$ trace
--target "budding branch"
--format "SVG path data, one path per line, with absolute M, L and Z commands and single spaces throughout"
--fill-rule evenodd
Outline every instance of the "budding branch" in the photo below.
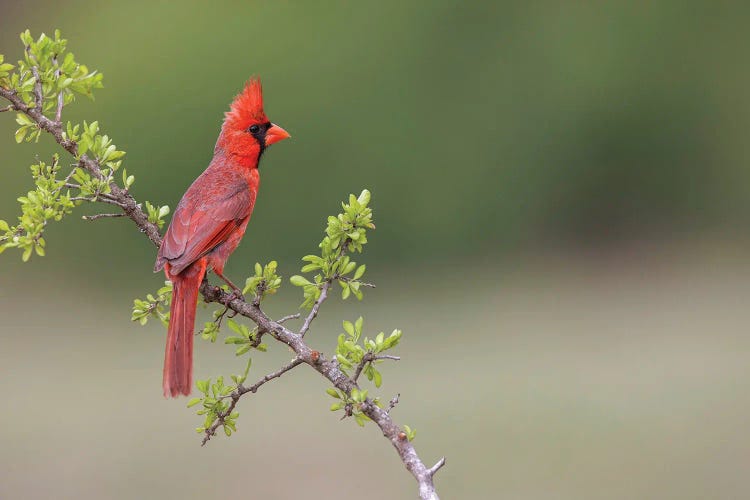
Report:
M 264 384 L 303 363 L 309 365 L 338 389 L 350 396 L 352 389 L 359 389 L 356 377 L 350 378 L 340 369 L 336 359 L 326 359 L 323 354 L 310 348 L 303 339 L 326 297 L 330 282 L 325 282 L 322 290 L 299 332 L 295 332 L 282 325 L 282 321 L 274 321 L 263 312 L 258 303 L 248 302 L 205 281 L 200 290 L 205 302 L 221 303 L 235 312 L 252 320 L 259 327 L 259 333 L 266 333 L 288 346 L 295 352 L 296 356 L 291 362 L 275 372 L 267 375 L 254 385 L 247 388 L 241 385 L 230 395 L 232 402 L 227 412 L 221 414 L 206 432 L 204 443 L 213 435 L 223 419 L 232 411 L 242 396 L 256 391 Z M 418 483 L 420 499 L 438 500 L 432 476 L 446 463 L 443 457 L 434 466 L 428 467 L 424 464 L 406 435 L 388 414 L 398 400 L 392 400 L 388 410 L 381 409 L 368 397 L 361 405 L 360 410 L 377 425 L 396 450 L 401 460 Z M 57 143 L 77 160 L 77 164 L 99 180 L 105 179 L 97 160 L 85 154 L 79 156 L 77 143 L 64 137 L 61 119 L 61 107 L 57 108 L 54 122 L 42 113 L 43 98 L 40 81 L 37 75 L 34 91 L 34 105 L 26 104 L 15 91 L 0 87 L 0 96 L 11 103 L 0 111 L 15 111 L 23 113 L 33 120 L 39 128 L 52 135 Z M 111 181 L 109 185 L 110 190 L 105 199 L 98 200 L 120 207 L 125 215 L 158 247 L 162 241 L 158 227 L 149 221 L 141 206 L 128 191 Z M 113 217 L 113 214 L 103 214 L 99 217 Z M 38 72 L 35 66 L 32 71 Z

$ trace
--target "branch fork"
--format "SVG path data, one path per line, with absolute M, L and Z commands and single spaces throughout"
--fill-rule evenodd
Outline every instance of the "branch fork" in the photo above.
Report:
M 232 412 L 240 398 L 246 393 L 254 393 L 264 384 L 303 364 L 307 364 L 330 382 L 334 387 L 347 394 L 358 388 L 357 379 L 362 370 L 358 370 L 357 377 L 351 378 L 344 373 L 335 359 L 327 359 L 319 351 L 311 349 L 303 340 L 327 295 L 334 277 L 322 284 L 321 293 L 297 334 L 282 324 L 300 315 L 290 315 L 275 321 L 265 314 L 257 303 L 248 302 L 204 281 L 199 289 L 206 303 L 217 302 L 223 304 L 233 311 L 253 321 L 258 327 L 258 336 L 267 333 L 291 348 L 295 354 L 294 359 L 276 371 L 268 374 L 250 387 L 240 386 L 230 395 L 232 400 L 226 413 L 220 416 L 206 432 L 202 444 L 208 442 L 226 417 Z M 438 500 L 432 476 L 446 463 L 444 457 L 429 468 L 422 462 L 412 444 L 406 439 L 400 439 L 401 429 L 388 414 L 398 402 L 398 395 L 390 403 L 387 410 L 379 408 L 369 397 L 361 406 L 361 410 L 379 427 L 383 434 L 392 444 L 402 461 L 418 483 L 420 497 L 424 500 Z M 77 164 L 99 180 L 105 179 L 99 161 L 85 154 L 79 156 L 77 143 L 64 137 L 60 117 L 62 108 L 60 95 L 54 121 L 44 115 L 42 89 L 37 67 L 31 66 L 36 80 L 33 91 L 34 105 L 28 105 L 12 90 L 0 86 L 0 96 L 9 102 L 0 112 L 13 110 L 24 113 L 36 123 L 38 127 L 53 136 L 56 142 L 77 160 Z M 123 214 L 101 214 L 89 216 L 87 220 L 125 216 L 132 220 L 139 230 L 157 247 L 162 243 L 159 228 L 148 220 L 140 205 L 127 190 L 110 180 L 110 194 L 98 196 L 96 200 L 120 207 Z M 376 359 L 398 359 L 392 356 L 375 356 L 370 362 Z M 347 244 L 342 243 L 342 254 Z

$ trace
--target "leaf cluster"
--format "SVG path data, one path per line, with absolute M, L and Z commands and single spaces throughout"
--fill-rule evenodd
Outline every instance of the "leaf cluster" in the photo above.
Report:
M 367 242 L 367 230 L 375 228 L 372 218 L 372 209 L 368 206 L 371 198 L 370 192 L 366 189 L 357 197 L 350 193 L 349 203 L 342 202 L 343 211 L 336 216 L 328 216 L 325 236 L 319 245 L 321 255 L 307 255 L 301 259 L 308 263 L 301 268 L 302 273 L 317 272 L 311 280 L 303 276 L 295 275 L 289 279 L 292 284 L 303 288 L 304 301 L 301 308 L 311 308 L 320 297 L 323 285 L 337 280 L 342 287 L 342 298 L 347 299 L 352 293 L 361 301 L 363 297 L 361 289 L 362 284 L 360 280 L 366 271 L 366 265 L 357 266 L 344 252 L 361 252 Z
M 173 287 L 171 281 L 165 281 L 165 285 L 158 290 L 155 295 L 149 293 L 145 299 L 134 299 L 131 318 L 132 321 L 138 321 L 141 325 L 145 325 L 150 317 L 154 317 L 159 319 L 165 327 L 168 326 Z
M 55 155 L 51 164 L 40 162 L 30 167 L 36 189 L 17 199 L 20 204 L 22 213 L 18 218 L 18 224 L 11 226 L 4 220 L 0 220 L 0 253 L 9 248 L 18 248 L 23 251 L 22 256 L 23 261 L 27 261 L 34 250 L 38 256 L 44 256 L 46 242 L 42 235 L 47 222 L 51 220 L 58 221 L 65 215 L 70 213 L 74 205 L 69 190 L 65 189 L 65 180 L 56 178 L 60 170 L 58 155 Z
M 254 275 L 246 279 L 245 285 L 242 291 L 245 294 L 252 290 L 258 302 L 262 301 L 266 294 L 272 295 L 276 293 L 281 286 L 283 280 L 276 273 L 278 265 L 276 261 L 272 261 L 264 266 L 257 262 L 254 267 Z
M 86 66 L 77 62 L 74 55 L 67 51 L 67 40 L 62 38 L 59 30 L 55 30 L 53 38 L 42 33 L 35 41 L 27 29 L 19 36 L 24 46 L 24 57 L 17 62 L 16 71 L 10 72 L 15 67 L 7 63 L 0 65 L 0 86 L 16 91 L 27 105 L 36 106 L 34 87 L 40 81 L 43 100 L 42 112 L 46 114 L 58 107 L 58 97 L 63 106 L 73 102 L 78 94 L 93 98 L 93 91 L 102 87 L 103 75 L 95 71 L 90 72 Z M 29 139 L 38 137 L 38 131 L 33 133 Z M 4 60 L 0 55 L 0 63 Z
M 58 220 L 82 201 L 106 201 L 114 181 L 114 173 L 120 168 L 125 152 L 118 149 L 109 136 L 100 132 L 99 122 L 67 123 L 62 127 L 61 114 L 64 107 L 74 101 L 77 94 L 93 98 L 93 91 L 102 87 L 102 73 L 90 72 L 86 66 L 77 62 L 73 53 L 67 51 L 67 40 L 56 30 L 53 37 L 42 34 L 35 40 L 27 30 L 19 36 L 24 45 L 23 57 L 15 66 L 4 62 L 4 56 L 0 54 L 0 86 L 13 92 L 29 109 L 39 109 L 46 118 L 32 117 L 32 111 L 16 113 L 16 121 L 19 126 L 15 133 L 16 142 L 38 141 L 42 131 L 40 123 L 49 120 L 62 137 L 62 144 L 74 152 L 79 162 L 63 173 L 64 181 L 36 172 L 42 164 L 31 166 L 36 188 L 20 199 L 22 213 L 19 225 L 11 227 L 6 223 L 0 221 L 0 250 L 12 247 L 22 249 L 22 260 L 27 261 L 34 250 L 39 256 L 44 255 L 43 230 L 48 220 Z M 164 223 L 163 218 L 169 211 L 169 207 L 159 207 L 149 211 L 149 220 L 162 227 Z M 133 185 L 135 178 L 123 170 L 122 180 L 126 189 Z M 92 160 L 98 165 L 96 170 L 87 169 L 86 164 Z M 57 155 L 53 161 L 55 175 L 59 171 Z
M 238 346 L 235 351 L 235 356 L 240 356 L 253 349 L 263 352 L 267 352 L 267 345 L 260 342 L 257 328 L 250 329 L 245 324 L 239 323 L 229 317 L 227 324 L 231 330 L 238 335 L 232 336 L 225 337 L 224 343 Z
M 354 417 L 356 423 L 362 428 L 367 422 L 372 420 L 362 411 L 364 405 L 368 403 L 368 391 L 353 388 L 350 394 L 334 388 L 330 388 L 326 390 L 327 394 L 334 398 L 339 400 L 330 406 L 330 411 L 335 411 L 344 410 L 344 418 L 351 416 Z M 382 406 L 378 398 L 374 398 L 370 402 L 382 408 Z
M 199 404 L 202 406 L 196 413 L 199 415 L 205 415 L 203 425 L 195 429 L 197 433 L 202 433 L 212 426 L 216 420 L 222 416 L 221 422 L 226 436 L 231 436 L 232 432 L 236 431 L 236 421 L 239 416 L 239 412 L 233 411 L 227 415 L 226 413 L 230 406 L 229 397 L 238 387 L 235 385 L 225 385 L 223 377 L 219 376 L 213 384 L 210 379 L 196 381 L 196 387 L 204 396 L 193 398 L 188 402 L 187 406 L 192 407 Z M 244 376 L 246 377 L 250 364 L 248 363 Z
M 377 355 L 394 347 L 399 343 L 402 334 L 401 330 L 395 330 L 386 338 L 383 332 L 378 333 L 374 339 L 364 337 L 362 344 L 358 343 L 362 334 L 363 318 L 359 317 L 354 323 L 347 321 L 342 322 L 345 332 L 339 335 L 335 352 L 336 358 L 345 374 L 349 375 L 349 371 L 363 364 L 362 373 L 379 388 L 382 383 L 382 375 L 373 365 L 380 364 L 383 360 L 377 358 Z

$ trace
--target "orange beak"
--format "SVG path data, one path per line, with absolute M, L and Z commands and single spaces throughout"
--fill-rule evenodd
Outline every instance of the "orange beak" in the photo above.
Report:
M 265 137 L 265 145 L 268 146 L 275 143 L 290 137 L 290 134 L 278 125 L 272 124 L 270 128 L 267 129 Z

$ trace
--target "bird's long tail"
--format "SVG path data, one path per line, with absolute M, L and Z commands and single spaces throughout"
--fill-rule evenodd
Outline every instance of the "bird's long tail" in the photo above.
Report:
M 170 276 L 167 268 L 167 275 L 173 283 L 173 288 L 163 373 L 163 389 L 165 397 L 175 397 L 179 395 L 189 395 L 191 391 L 193 362 L 193 342 L 197 300 L 200 286 L 206 271 L 205 259 L 201 259 L 188 267 L 178 274 Z

